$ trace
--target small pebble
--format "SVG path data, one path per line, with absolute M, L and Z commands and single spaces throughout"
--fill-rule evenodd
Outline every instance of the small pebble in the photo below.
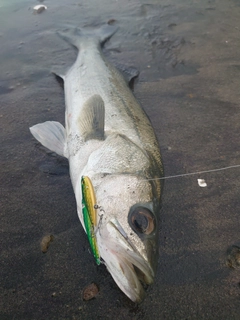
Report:
M 54 239 L 53 235 L 47 235 L 43 237 L 41 241 L 41 251 L 44 253 L 46 253 L 48 249 L 50 244 Z
M 234 269 L 239 269 L 240 267 L 240 247 L 236 245 L 234 245 L 229 248 L 227 254 L 228 252 L 227 261 L 227 266 Z
M 92 299 L 98 294 L 99 290 L 96 284 L 94 283 L 92 283 L 86 287 L 85 288 L 83 291 L 83 300 L 87 301 Z
M 111 25 L 115 23 L 117 21 L 114 19 L 110 19 L 108 22 L 109 25 Z
M 178 25 L 176 23 L 172 23 L 168 25 L 168 28 L 172 29 Z

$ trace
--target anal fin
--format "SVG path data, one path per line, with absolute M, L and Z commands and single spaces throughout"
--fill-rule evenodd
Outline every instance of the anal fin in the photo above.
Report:
M 105 111 L 104 102 L 100 95 L 96 94 L 95 94 L 86 101 L 83 106 L 80 114 L 78 120 L 79 130 L 81 134 L 82 137 L 86 140 L 94 139 L 103 140 L 104 138 L 104 131 Z
M 33 136 L 44 146 L 50 150 L 56 152 L 58 155 L 63 156 L 67 158 L 68 157 L 67 153 L 65 149 L 65 140 L 66 136 L 65 129 L 59 122 L 51 121 L 46 121 L 46 122 L 35 125 L 29 128 Z
M 136 68 L 132 67 L 127 67 L 124 65 L 118 63 L 117 62 L 116 67 L 121 73 L 131 89 L 133 90 L 134 88 L 134 82 L 139 75 L 139 72 Z
M 55 77 L 58 82 L 62 88 L 64 88 L 64 84 L 65 76 L 67 72 L 61 68 L 54 67 L 54 68 L 51 72 Z

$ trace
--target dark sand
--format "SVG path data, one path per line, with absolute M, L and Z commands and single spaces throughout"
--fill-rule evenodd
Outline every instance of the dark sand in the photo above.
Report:
M 199 1 L 195 0 L 171 1 L 115 1 L 111 0 L 95 1 L 78 1 L 50 0 L 43 3 L 48 6 L 48 11 L 33 15 L 31 7 L 40 2 L 28 1 L 2 1 L 0 9 L 0 62 L 1 151 L 0 266 L 0 320 L 67 319 L 240 319 L 240 267 L 236 261 L 227 263 L 227 259 L 235 259 L 227 251 L 229 247 L 240 242 L 240 168 L 166 180 L 161 213 L 160 250 L 159 266 L 155 282 L 147 291 L 146 300 L 138 306 L 131 302 L 118 288 L 104 266 L 97 267 L 89 250 L 88 240 L 77 217 L 75 201 L 68 172 L 67 161 L 41 147 L 30 134 L 28 126 L 48 120 L 55 120 L 64 123 L 64 98 L 62 89 L 50 72 L 56 66 L 71 66 L 76 56 L 76 51 L 56 36 L 55 31 L 70 25 L 74 26 L 97 25 L 114 18 L 120 27 L 118 33 L 106 45 L 106 53 L 111 61 L 137 67 L 141 73 L 134 92 L 151 119 L 160 143 L 166 176 L 231 166 L 240 164 L 240 140 L 239 136 L 240 118 L 240 4 L 239 0 Z M 82 301 L 83 289 L 94 281 L 101 291 L 92 301 Z M 41 239 L 47 235 L 55 236 L 46 253 L 41 252 Z M 208 187 L 200 188 L 197 178 L 205 179 Z

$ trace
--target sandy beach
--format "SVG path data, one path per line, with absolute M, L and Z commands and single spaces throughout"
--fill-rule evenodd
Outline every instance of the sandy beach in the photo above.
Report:
M 178 319 L 240 319 L 240 166 L 240 92 L 239 88 L 240 74 L 240 1 L 150 0 L 146 3 L 140 0 L 67 1 L 63 0 L 43 1 L 48 8 L 40 13 L 34 12 L 33 7 L 41 3 L 37 1 L 0 1 L 0 89 L 1 157 L 0 252 L 0 320 L 87 319 Z M 104 52 L 110 61 L 137 68 L 141 72 L 134 88 L 134 93 L 151 120 L 160 145 L 166 177 L 179 176 L 165 179 L 162 203 L 158 270 L 154 284 L 148 288 L 145 300 L 139 305 L 132 303 L 119 289 L 104 265 L 97 266 L 90 252 L 88 240 L 77 216 L 75 200 L 68 171 L 68 162 L 40 145 L 30 134 L 29 126 L 49 120 L 60 121 L 64 126 L 64 95 L 63 90 L 51 72 L 59 67 L 66 69 L 74 63 L 77 52 L 56 35 L 56 31 L 69 27 L 98 26 L 111 20 L 120 27 L 118 31 L 105 46 Z M 93 300 L 83 301 L 83 289 L 94 282 L 100 291 Z M 52 235 L 47 251 L 42 253 L 41 242 L 43 237 Z M 205 186 L 200 186 L 198 179 L 204 179 Z M 189 175 L 184 174 L 208 171 L 212 172 Z M 213 170 L 226 167 L 230 169 L 219 171 Z

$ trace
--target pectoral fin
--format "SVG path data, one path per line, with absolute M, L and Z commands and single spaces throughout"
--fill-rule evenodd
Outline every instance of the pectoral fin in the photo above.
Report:
M 65 135 L 66 137 L 65 128 L 59 122 L 51 121 L 46 121 L 46 122 L 35 125 L 31 127 L 30 126 L 30 131 L 35 138 L 44 146 L 50 150 L 55 152 L 61 156 L 68 157 L 65 146 Z
M 80 132 L 82 137 L 86 140 L 94 139 L 103 140 L 104 138 L 104 131 L 105 111 L 104 102 L 100 95 L 95 94 L 84 103 L 83 107 L 78 119 L 79 129 Z

